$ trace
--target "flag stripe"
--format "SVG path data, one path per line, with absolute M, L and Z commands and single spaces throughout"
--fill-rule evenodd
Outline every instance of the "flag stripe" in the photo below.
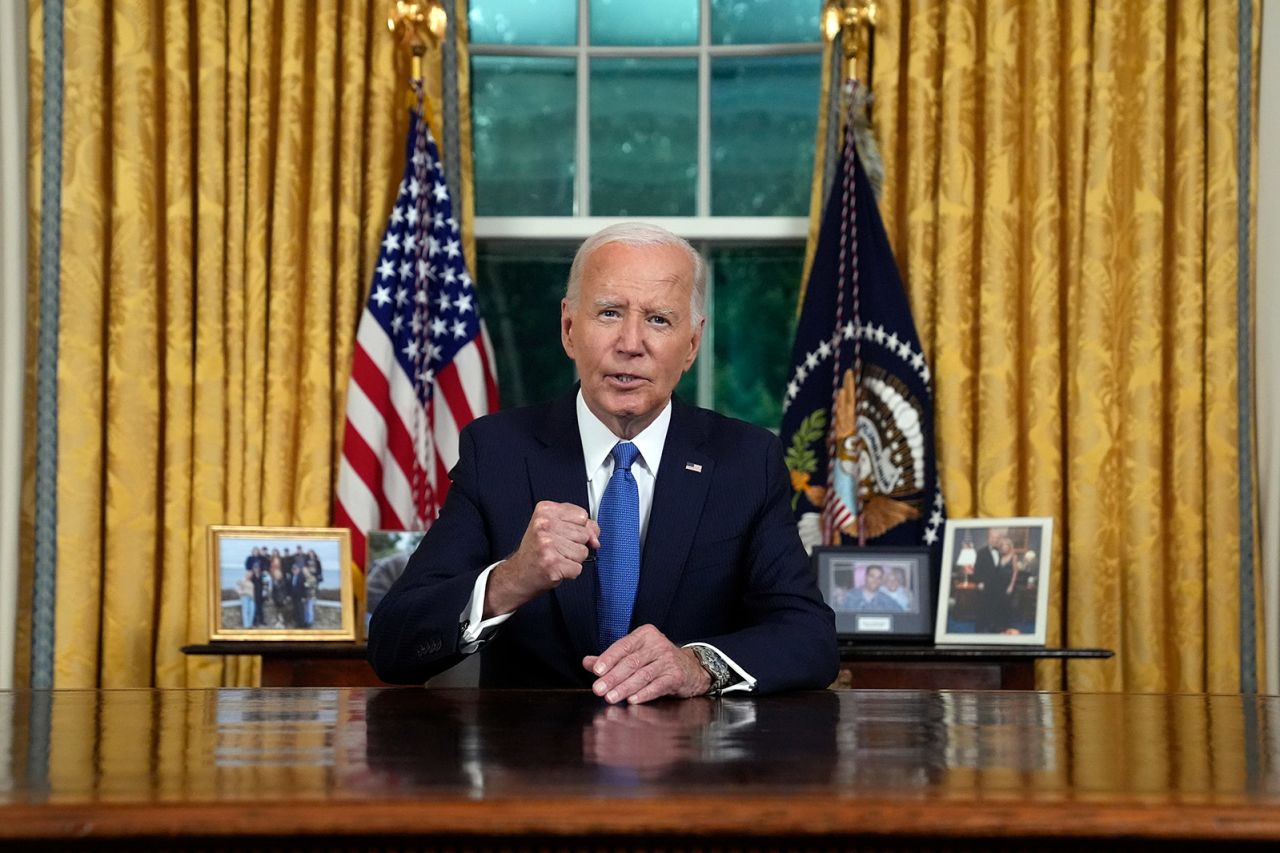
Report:
M 435 422 L 433 432 L 436 439 L 436 452 L 441 458 L 446 471 L 456 464 L 458 457 L 459 422 L 466 424 L 472 419 L 464 398 L 456 404 L 450 401 L 450 387 L 454 398 L 462 396 L 456 374 L 451 367 L 443 370 L 438 380 L 438 385 L 447 404 L 435 406 Z
M 376 499 L 369 487 L 353 468 L 347 459 L 345 453 L 339 464 L 340 501 L 351 521 L 361 530 L 376 529 L 378 521 L 376 517 Z
M 351 532 L 352 557 L 357 566 L 363 568 L 367 557 L 366 537 L 361 531 L 362 529 L 353 521 L 340 499 L 335 508 L 335 526 L 348 528 Z
M 412 519 L 414 512 L 413 494 L 410 479 L 413 468 L 413 452 L 410 435 L 393 412 L 390 418 L 384 418 L 381 410 L 369 401 L 360 399 L 364 389 L 352 382 L 349 392 L 349 409 L 347 427 L 361 438 L 384 472 L 379 479 L 391 493 L 390 503 L 396 508 L 396 514 L 403 520 Z M 384 448 L 380 455 L 372 448 Z M 367 480 L 372 487 L 379 480 Z
M 462 394 L 468 408 L 473 417 L 485 414 L 488 410 L 488 399 L 484 371 L 484 364 L 480 355 L 480 347 L 477 340 L 473 342 L 459 351 L 454 361 L 459 386 L 458 391 Z
M 391 529 L 403 529 L 407 519 L 412 518 L 413 504 L 412 491 L 409 484 L 395 465 L 383 466 L 382 462 L 360 434 L 353 420 L 348 420 L 344 438 L 344 456 L 351 468 L 374 496 L 378 510 L 377 527 Z
M 371 399 L 377 401 L 386 400 L 399 421 L 408 430 L 412 429 L 415 416 L 421 409 L 413 383 L 396 358 L 392 343 L 382 328 L 375 322 L 363 328 L 358 336 L 357 357 L 362 349 L 370 364 L 361 366 L 360 377 L 362 381 L 375 381 L 375 377 L 366 372 L 366 367 L 371 367 L 378 375 L 381 386 L 386 389 L 381 396 L 370 395 Z M 410 439 L 406 445 L 412 449 L 413 443 Z M 411 450 L 408 459 L 413 459 Z
M 371 399 L 363 398 L 363 388 L 354 379 L 348 390 L 348 416 L 347 425 L 353 429 L 371 449 L 380 448 L 375 454 L 387 470 L 396 472 L 402 482 L 409 484 L 413 469 L 413 453 L 412 440 L 406 428 L 397 415 L 385 402 L 387 397 L 383 396 L 384 405 L 378 405 Z M 405 517 L 412 518 L 412 491 L 411 486 L 408 490 L 408 503 L 396 500 L 395 505 L 405 512 Z
M 482 360 L 488 401 L 487 412 L 497 411 L 499 407 L 499 399 L 496 378 L 496 372 L 493 367 L 496 360 L 493 350 L 491 339 L 487 332 L 487 328 L 482 322 L 481 329 L 481 340 L 482 346 L 478 349 Z

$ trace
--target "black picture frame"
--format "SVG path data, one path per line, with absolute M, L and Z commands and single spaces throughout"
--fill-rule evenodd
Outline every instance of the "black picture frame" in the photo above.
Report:
M 930 552 L 927 548 L 893 547 L 822 546 L 814 548 L 811 557 L 820 591 L 835 614 L 837 635 L 841 641 L 864 643 L 900 642 L 928 644 L 933 641 L 936 588 Z M 881 570 L 872 596 L 867 593 L 867 575 L 875 566 Z

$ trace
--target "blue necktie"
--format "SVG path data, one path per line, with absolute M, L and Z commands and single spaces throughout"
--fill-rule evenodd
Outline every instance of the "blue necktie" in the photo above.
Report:
M 640 562 L 639 501 L 637 483 L 630 469 L 638 454 L 637 446 L 629 442 L 618 442 L 611 451 L 615 463 L 614 470 L 602 497 L 598 513 L 598 523 L 601 529 L 597 561 L 600 594 L 598 601 L 597 619 L 601 652 L 628 632 L 638 581 Z

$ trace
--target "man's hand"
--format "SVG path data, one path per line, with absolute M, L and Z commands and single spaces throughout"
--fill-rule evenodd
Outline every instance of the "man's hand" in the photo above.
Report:
M 541 501 L 536 506 L 517 551 L 495 567 L 488 580 L 485 596 L 484 619 L 511 612 L 538 595 L 557 586 L 565 580 L 578 578 L 590 549 L 599 547 L 600 528 L 582 507 L 572 504 Z
M 712 680 L 692 650 L 678 647 L 652 625 L 644 625 L 616 641 L 599 656 L 587 656 L 583 661 L 583 666 L 597 676 L 592 690 L 612 704 L 624 701 L 636 704 L 667 696 L 686 698 L 706 694 L 710 688 Z

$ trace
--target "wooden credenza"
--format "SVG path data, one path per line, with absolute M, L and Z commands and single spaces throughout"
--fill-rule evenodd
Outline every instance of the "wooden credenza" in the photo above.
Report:
M 1048 659 L 1078 661 L 1110 658 L 1113 653 L 1103 648 L 1059 649 L 1019 646 L 917 646 L 887 645 L 846 645 L 841 648 L 842 667 L 837 686 L 864 689 L 1035 689 L 1035 661 Z M 262 657 L 262 687 L 381 686 L 366 660 L 366 646 L 362 643 L 295 642 L 220 642 L 182 647 L 185 653 L 201 655 L 256 655 Z

